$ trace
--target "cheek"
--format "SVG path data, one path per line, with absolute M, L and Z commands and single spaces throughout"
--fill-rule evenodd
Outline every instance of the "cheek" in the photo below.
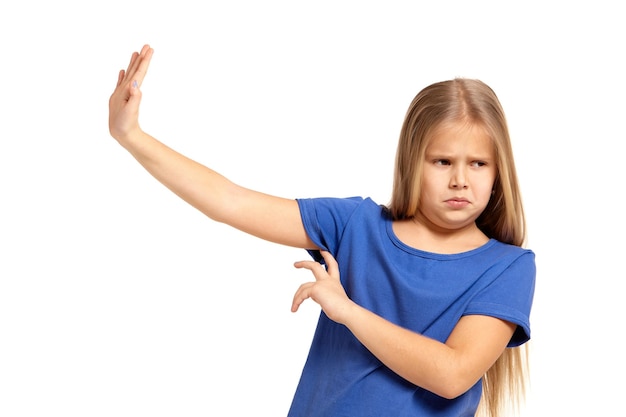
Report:
M 482 189 L 477 193 L 476 197 L 486 206 L 487 204 L 490 200 L 493 194 L 492 193 L 492 189 L 490 188 L 484 188 L 486 189 Z
M 475 196 L 482 201 L 488 202 L 492 198 L 493 193 L 494 181 L 485 181 L 475 185 L 474 190 Z
M 429 190 L 430 192 L 439 191 L 447 189 L 450 180 L 448 176 L 440 170 L 434 169 L 430 166 L 424 168 L 421 184 L 424 191 Z
M 444 182 L 440 181 L 437 177 L 432 176 L 427 179 L 423 180 L 421 190 L 422 195 L 434 196 L 439 193 L 443 190 L 447 190 L 447 186 Z
M 495 176 L 490 172 L 485 171 L 481 172 L 474 172 L 470 179 L 470 187 L 472 188 L 474 196 L 477 198 L 489 198 L 493 189 L 495 182 Z

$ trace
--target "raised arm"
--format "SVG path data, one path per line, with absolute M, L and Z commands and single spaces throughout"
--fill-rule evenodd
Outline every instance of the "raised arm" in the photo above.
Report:
M 155 178 L 181 198 L 213 220 L 227 224 L 245 232 L 266 240 L 295 247 L 308 248 L 316 248 L 307 236 L 302 223 L 296 200 L 272 196 L 239 186 L 213 170 L 177 152 L 143 131 L 140 127 L 138 117 L 141 95 L 140 88 L 149 66 L 154 51 L 146 44 L 139 53 L 133 53 L 127 69 L 120 71 L 116 87 L 109 101 L 109 127 L 111 135 Z

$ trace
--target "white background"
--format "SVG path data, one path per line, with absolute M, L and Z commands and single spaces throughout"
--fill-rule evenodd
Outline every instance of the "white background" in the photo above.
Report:
M 623 349 L 619 344 L 623 316 L 624 156 L 624 16 L 617 2 L 503 2 L 315 1 L 148 2 L 144 1 L 70 2 L 8 2 L 1 7 L 0 30 L 0 416 L 285 416 L 304 361 L 319 309 L 310 301 L 295 315 L 289 311 L 293 291 L 310 275 L 292 268 L 293 261 L 307 258 L 305 252 L 264 242 L 207 219 L 155 181 L 108 135 L 108 99 L 132 52 L 149 42 L 156 51 L 143 88 L 142 127 L 169 145 L 245 186 L 289 198 L 362 195 L 386 204 L 390 191 L 396 142 L 405 111 L 413 96 L 427 84 L 457 76 L 480 78 L 496 90 L 508 115 L 529 224 L 529 246 L 537 253 L 538 279 L 532 317 L 532 381 L 524 416 L 614 415 L 623 408 Z

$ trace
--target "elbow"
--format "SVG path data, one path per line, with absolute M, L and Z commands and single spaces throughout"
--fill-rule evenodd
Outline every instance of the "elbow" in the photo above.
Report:
M 478 381 L 457 375 L 450 375 L 452 376 L 440 378 L 436 381 L 427 389 L 437 395 L 446 399 L 452 400 L 462 395 L 475 385 Z
M 449 366 L 445 367 L 440 367 L 435 371 L 426 374 L 422 371 L 417 374 L 415 373 L 407 379 L 416 385 L 421 387 L 443 398 L 452 400 L 462 395 L 472 388 L 475 384 L 481 380 L 480 376 L 468 370 L 459 368 L 458 366 Z
M 460 396 L 466 392 L 471 388 L 471 385 L 469 386 L 457 384 L 451 384 L 453 385 L 441 386 L 432 391 L 439 396 L 449 400 L 452 400 Z

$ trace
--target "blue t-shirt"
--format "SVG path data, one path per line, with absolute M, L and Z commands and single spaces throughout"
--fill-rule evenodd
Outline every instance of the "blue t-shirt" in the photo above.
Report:
M 350 198 L 297 199 L 304 226 L 309 236 L 316 245 L 329 251 L 338 261 L 342 283 L 349 297 L 359 305 L 396 324 L 444 343 L 462 315 L 489 315 L 517 324 L 517 329 L 508 345 L 517 346 L 530 339 L 529 318 L 535 283 L 535 259 L 532 251 L 493 240 L 474 250 L 456 254 L 438 254 L 417 250 L 401 242 L 393 232 L 391 219 L 383 208 L 370 199 Z M 289 412 L 290 417 L 322 417 L 441 416 L 474 416 L 483 388 L 480 380 L 467 392 L 453 400 L 442 398 L 407 381 L 386 367 L 359 342 L 345 326 L 335 323 L 321 312 L 308 357 Z M 321 259 L 316 251 L 310 251 L 314 258 Z

